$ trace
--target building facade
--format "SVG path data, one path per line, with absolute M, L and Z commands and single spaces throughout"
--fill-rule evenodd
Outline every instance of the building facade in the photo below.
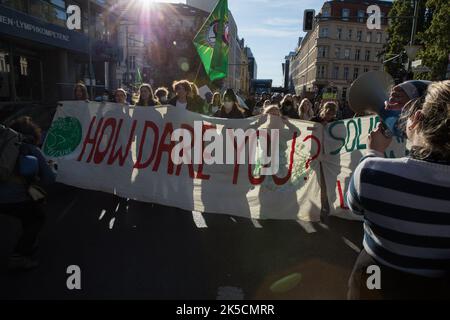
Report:
M 285 57 L 285 61 L 282 65 L 284 81 L 284 92 L 288 93 L 292 93 L 295 92 L 291 69 L 291 61 L 294 56 L 295 58 L 295 52 L 290 52 L 288 56 Z
M 248 95 L 250 91 L 250 76 L 249 67 L 248 69 L 249 62 L 247 54 L 245 47 L 245 40 L 241 38 L 240 42 L 240 46 L 241 60 L 242 64 L 240 66 L 240 87 L 238 91 L 241 95 L 248 96 Z
M 290 59 L 291 73 L 296 93 L 303 94 L 314 92 L 326 92 L 331 93 L 339 100 L 346 101 L 350 84 L 362 74 L 366 72 L 383 69 L 383 60 L 382 53 L 384 44 L 388 41 L 387 26 L 387 16 L 392 5 L 392 2 L 381 1 L 346 0 L 341 1 L 325 1 L 320 13 L 316 17 L 313 30 L 307 33 L 301 42 L 296 54 Z M 369 5 L 378 5 L 381 10 L 381 30 L 372 30 L 367 27 L 368 14 L 366 12 Z
M 115 87 L 115 68 L 120 52 L 115 44 L 117 35 L 113 15 L 108 13 L 108 1 L 66 0 L 0 0 L 0 105 L 49 104 L 56 105 L 56 101 L 73 99 L 73 88 L 77 82 L 82 81 L 87 85 L 91 98 L 101 95 L 104 91 Z M 69 30 L 66 25 L 67 15 L 67 5 L 76 4 L 81 8 L 81 30 Z
M 156 3 L 144 8 L 141 3 L 137 2 L 130 6 L 129 1 L 122 0 L 120 5 L 122 14 L 120 21 L 119 34 L 119 45 L 124 53 L 117 71 L 117 81 L 121 87 L 133 86 L 141 82 L 149 83 L 154 86 L 170 86 L 174 80 L 187 79 L 191 81 L 200 80 L 199 76 L 204 75 L 203 68 L 192 41 L 208 16 L 207 12 L 185 4 L 165 3 Z
M 258 79 L 257 78 L 257 63 L 255 58 L 250 47 L 245 47 L 245 53 L 247 57 L 248 63 L 248 67 L 250 80 Z

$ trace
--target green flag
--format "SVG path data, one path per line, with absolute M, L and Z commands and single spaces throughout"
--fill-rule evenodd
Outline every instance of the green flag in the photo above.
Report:
M 217 5 L 202 27 L 197 34 L 193 41 L 199 55 L 206 71 L 211 81 L 217 80 L 227 77 L 228 71 L 229 36 L 228 23 L 228 0 L 219 0 Z

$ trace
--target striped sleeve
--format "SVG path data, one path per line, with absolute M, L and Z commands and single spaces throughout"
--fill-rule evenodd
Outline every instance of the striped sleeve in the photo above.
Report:
M 361 164 L 360 164 L 353 174 L 350 181 L 349 186 L 347 193 L 347 204 L 349 208 L 352 212 L 353 213 L 357 215 L 362 215 L 364 214 L 364 210 L 361 204 L 360 199 L 360 194 L 357 189 L 355 185 L 359 185 L 359 181 L 361 180 L 360 174 L 361 176 Z
M 363 169 L 365 165 L 367 159 L 378 157 L 383 157 L 383 154 L 377 151 L 373 150 L 369 150 L 367 154 L 361 160 L 359 165 L 354 172 L 352 176 L 350 181 L 349 186 L 347 193 L 347 203 L 350 209 L 354 214 L 359 215 L 364 215 L 364 209 L 361 202 L 361 176 L 363 173 Z

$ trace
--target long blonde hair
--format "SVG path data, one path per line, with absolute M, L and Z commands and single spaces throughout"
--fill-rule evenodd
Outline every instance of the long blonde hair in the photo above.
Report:
M 221 94 L 219 92 L 215 92 L 213 96 L 212 103 L 213 106 L 218 106 L 219 108 L 222 104 Z
M 435 82 L 430 85 L 423 103 L 421 110 L 423 116 L 418 129 L 425 143 L 421 146 L 414 146 L 412 151 L 414 156 L 423 159 L 430 157 L 430 156 L 438 160 L 450 161 L 450 80 L 439 82 Z
M 314 116 L 313 105 L 309 100 L 308 98 L 304 98 L 301 102 L 298 108 L 298 112 L 300 119 L 303 119 L 310 118 L 306 120 L 310 120 Z M 306 105 L 309 105 L 309 109 L 308 110 L 304 110 L 304 106 Z

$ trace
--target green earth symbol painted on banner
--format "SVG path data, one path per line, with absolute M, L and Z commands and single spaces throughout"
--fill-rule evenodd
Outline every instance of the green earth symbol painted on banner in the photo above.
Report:
M 47 135 L 46 142 L 44 148 L 44 152 L 47 156 L 54 157 L 63 157 L 73 153 L 81 142 L 82 136 L 82 128 L 81 124 L 78 119 L 71 117 L 63 117 L 65 118 L 60 118 L 54 121 Z

